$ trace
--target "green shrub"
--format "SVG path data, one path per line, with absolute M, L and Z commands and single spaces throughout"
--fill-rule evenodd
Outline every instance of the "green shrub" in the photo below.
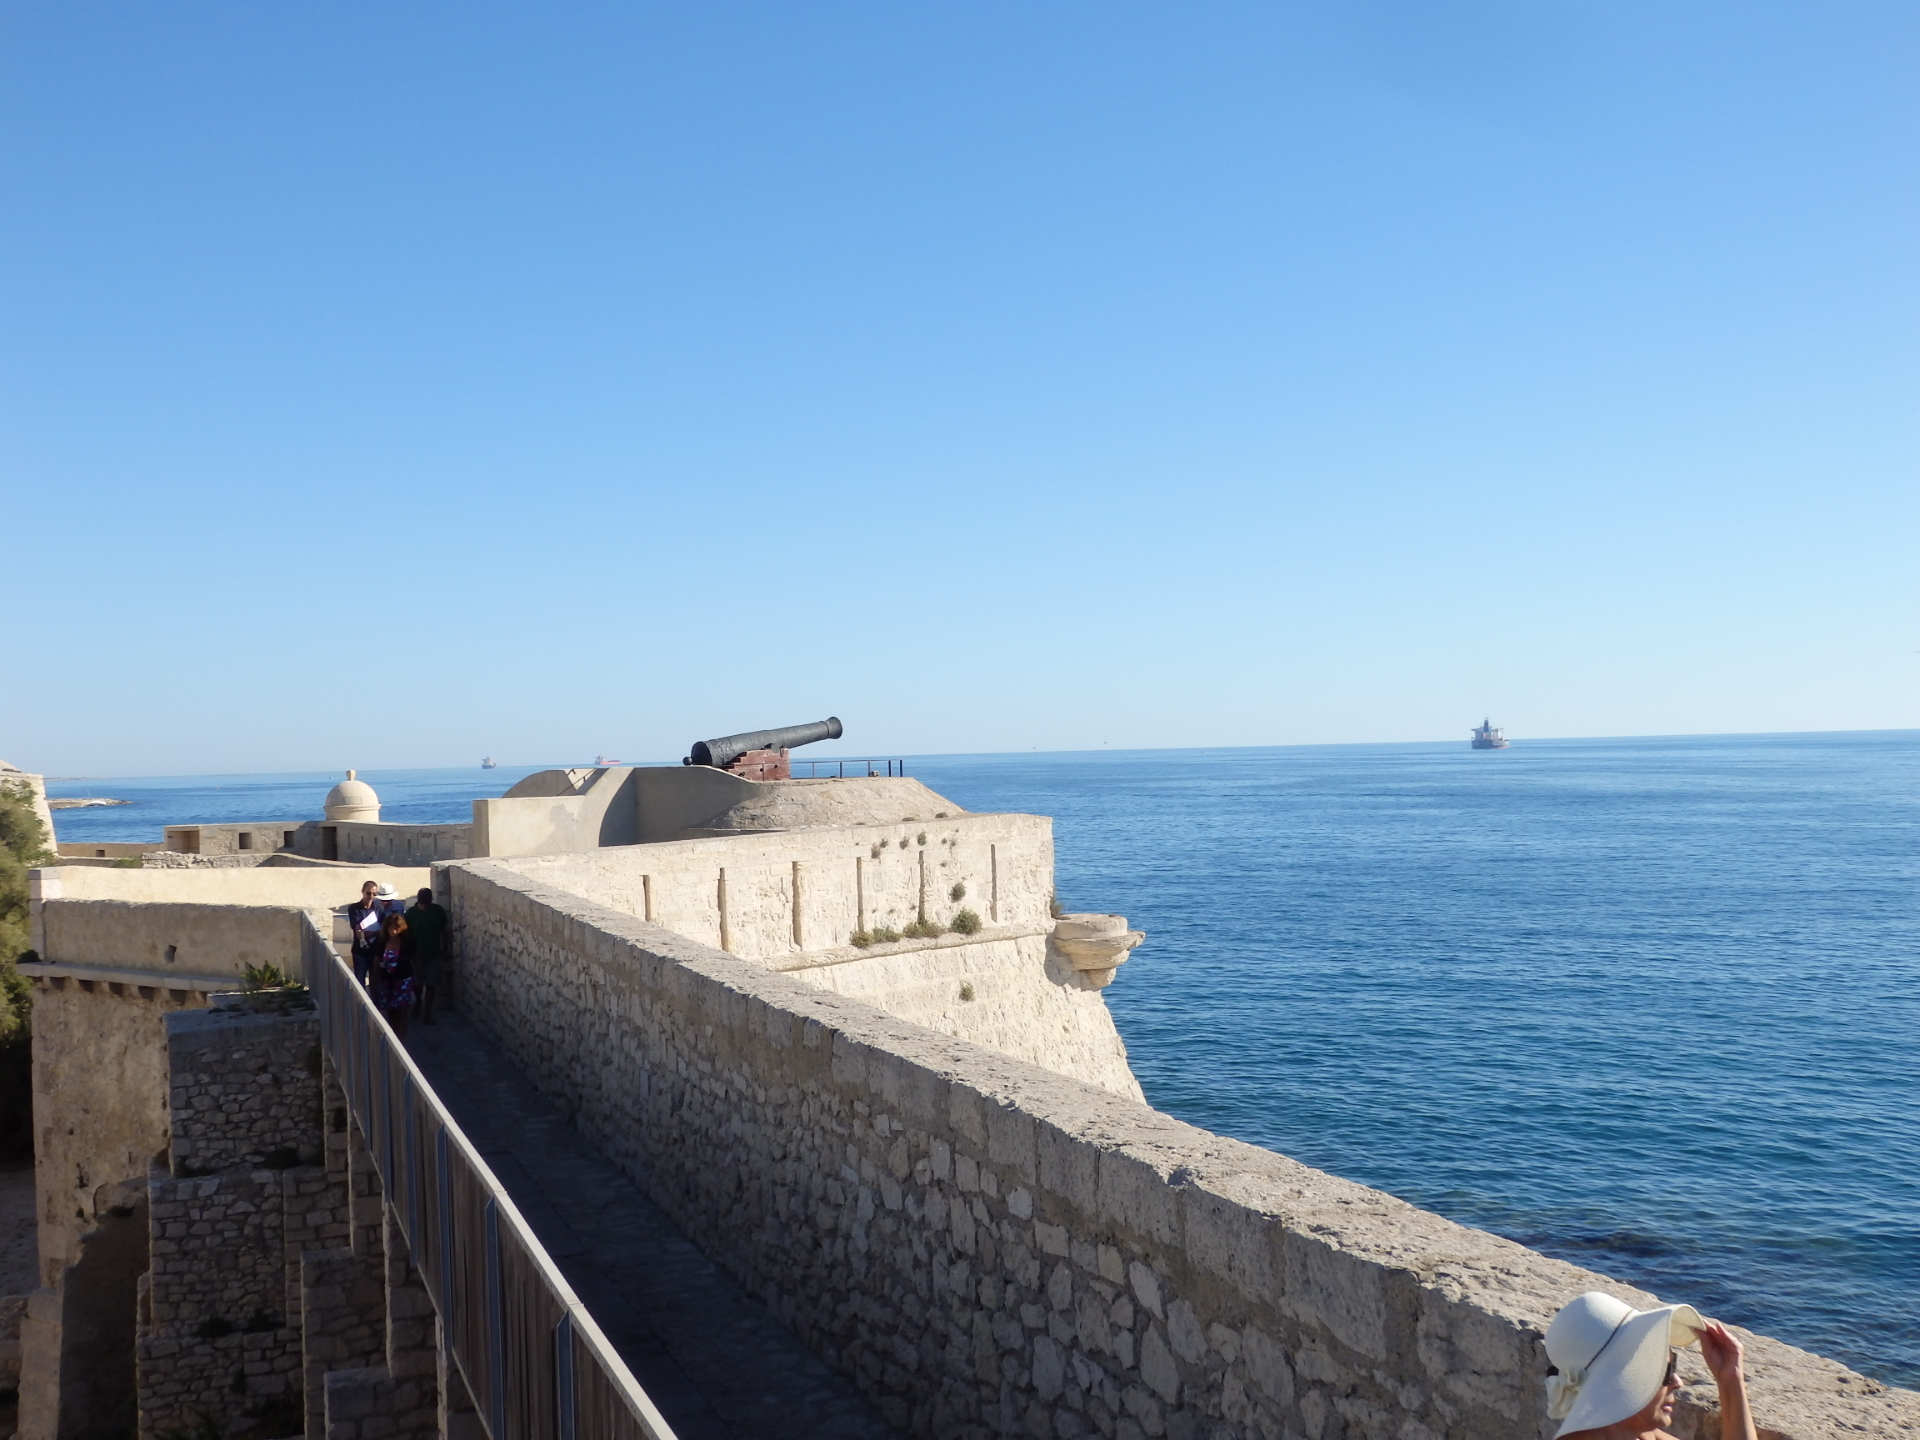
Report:
M 23 1157 L 32 1154 L 31 1105 L 31 984 L 16 968 L 17 960 L 37 958 L 30 949 L 28 870 L 54 861 L 49 833 L 34 808 L 32 787 L 22 782 L 0 782 L 0 1157 Z
M 967 891 L 964 882 L 956 882 L 949 891 L 950 900 L 957 903 L 965 898 Z
M 932 938 L 946 933 L 946 927 L 938 923 L 922 918 L 918 918 L 910 924 L 901 932 L 904 936 L 912 938 Z
M 973 1002 L 976 997 L 974 986 L 969 982 L 963 982 L 959 991 L 959 999 L 964 1002 Z
M 963 908 L 954 915 L 950 927 L 954 932 L 964 935 L 976 934 L 982 927 L 982 921 L 978 914 L 970 909 Z

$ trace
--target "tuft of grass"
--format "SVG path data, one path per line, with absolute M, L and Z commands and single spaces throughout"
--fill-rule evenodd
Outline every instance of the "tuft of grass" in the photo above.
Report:
M 969 982 L 963 982 L 959 991 L 959 999 L 964 1002 L 973 1002 L 976 997 L 974 986 Z
M 1049 896 L 1048 906 L 1050 918 L 1058 919 L 1065 912 L 1056 894 Z
M 143 868 L 143 859 L 138 856 L 115 857 L 111 862 L 110 868 L 134 869 Z
M 977 933 L 982 927 L 982 921 L 978 914 L 971 909 L 963 908 L 955 914 L 949 927 L 956 933 L 970 935 Z
M 303 994 L 307 991 L 305 985 L 280 969 L 277 964 L 269 962 L 261 965 L 247 965 L 243 972 L 244 988 L 249 991 L 285 991 Z
M 857 930 L 850 935 L 849 942 L 858 948 L 867 948 L 876 944 L 894 943 L 901 938 L 901 933 L 888 927 L 875 927 L 865 930 Z
M 917 837 L 917 845 L 924 847 L 927 843 L 927 833 L 921 830 Z
M 922 918 L 917 918 L 900 933 L 907 938 L 932 938 L 946 933 L 946 927 L 938 923 Z
M 956 882 L 949 891 L 949 898 L 956 903 L 964 899 L 967 892 L 964 882 Z

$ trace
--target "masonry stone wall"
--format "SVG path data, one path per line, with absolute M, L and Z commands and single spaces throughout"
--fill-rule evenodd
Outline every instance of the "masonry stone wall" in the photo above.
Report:
M 172 1014 L 166 1020 L 172 1172 L 186 1177 L 239 1167 L 310 1165 L 322 1163 L 321 1058 L 319 1027 L 310 1002 L 282 1000 L 265 991 L 259 996 L 215 996 L 214 1008 Z
M 606 848 L 561 855 L 519 856 L 495 862 L 527 876 L 642 918 L 735 955 L 778 962 L 836 955 L 858 958 L 850 937 L 860 929 L 903 928 L 922 915 L 946 925 L 962 907 L 974 909 L 986 926 L 1025 932 L 1050 928 L 1054 862 L 1051 821 L 1045 817 L 1014 814 L 956 815 L 895 823 L 786 831 Z M 953 898 L 954 885 L 965 885 L 964 897 Z
M 1647 1295 L 1262 1150 L 1182 1124 L 1137 1102 L 900 1019 L 483 861 L 457 867 L 452 907 L 467 1010 L 694 1239 L 869 1394 L 891 1420 L 918 1435 L 1126 1440 L 1529 1440 L 1552 1432 L 1544 1413 L 1542 1329 L 1562 1302 L 1591 1287 L 1649 1304 Z M 1920 1399 L 1760 1336 L 1750 1339 L 1750 1374 L 1765 1436 L 1920 1436 Z M 1695 1382 L 1685 1394 L 1680 1430 L 1690 1437 L 1709 1413 L 1711 1390 Z
M 836 993 L 859 996 L 898 1016 L 1047 1066 L 1136 1099 L 1143 1098 L 1102 995 L 1049 949 L 1054 860 L 1050 820 L 1021 814 L 957 815 L 913 821 L 661 843 L 498 861 L 512 870 L 791 974 Z M 855 931 L 905 927 L 923 916 L 945 926 L 964 908 L 982 921 L 978 932 L 855 946 Z M 441 888 L 459 884 L 457 866 L 441 868 Z
M 287 1436 L 306 1429 L 303 1335 L 304 1254 L 340 1246 L 350 1237 L 351 1199 L 344 1172 L 327 1164 L 318 1025 L 311 1004 L 284 996 L 216 996 L 213 1009 L 179 1012 L 166 1018 L 171 1169 L 156 1169 L 149 1182 L 150 1266 L 142 1292 L 137 1349 L 139 1424 L 142 1440 L 216 1423 L 228 1435 Z
M 299 1325 L 303 1252 L 336 1243 L 345 1230 L 344 1191 L 320 1166 L 281 1170 L 237 1170 L 186 1179 L 158 1173 L 150 1186 L 151 1256 L 136 1347 L 141 1438 L 192 1431 L 209 1419 L 233 1435 L 235 1422 L 248 1422 L 243 1431 L 272 1439 L 304 1431 L 302 1332 Z

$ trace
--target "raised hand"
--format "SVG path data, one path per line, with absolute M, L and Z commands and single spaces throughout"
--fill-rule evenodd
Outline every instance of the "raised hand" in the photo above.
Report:
M 1709 1322 L 1698 1332 L 1702 1356 L 1719 1389 L 1722 1440 L 1757 1440 L 1757 1431 L 1751 1416 L 1742 1367 L 1743 1347 L 1726 1327 L 1718 1322 Z
M 1723 1385 L 1742 1378 L 1741 1366 L 1743 1349 L 1736 1337 L 1720 1322 L 1710 1320 L 1699 1333 L 1700 1347 L 1705 1364 L 1717 1383 Z

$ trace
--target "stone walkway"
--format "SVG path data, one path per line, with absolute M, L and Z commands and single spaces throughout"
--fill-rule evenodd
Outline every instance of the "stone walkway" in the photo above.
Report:
M 747 1440 L 751 1437 L 842 1437 L 846 1440 L 898 1440 L 894 1432 L 848 1380 L 831 1370 L 683 1236 L 668 1217 L 596 1151 L 489 1040 L 457 1014 L 443 1011 L 434 1027 L 412 1026 L 408 1049 L 457 1121 L 495 1172 L 578 1295 L 682 1440 Z

